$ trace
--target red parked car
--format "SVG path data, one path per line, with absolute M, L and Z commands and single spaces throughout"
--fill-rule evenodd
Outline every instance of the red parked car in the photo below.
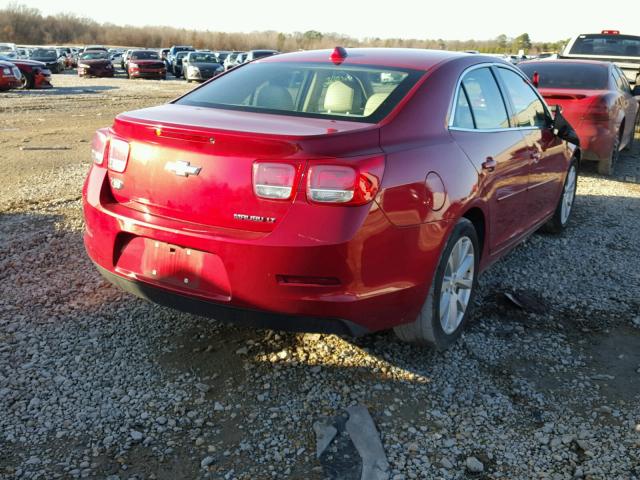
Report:
M 46 67 L 44 63 L 36 61 L 23 59 L 11 59 L 7 57 L 0 56 L 0 61 L 6 61 L 12 63 L 18 68 L 21 73 L 21 88 L 28 89 L 41 89 L 52 88 L 51 79 L 51 72 Z
M 6 91 L 15 88 L 19 88 L 21 85 L 21 74 L 18 68 L 12 63 L 5 61 L 0 61 L 0 91 Z
M 78 60 L 78 75 L 88 77 L 114 77 L 114 69 L 108 54 L 107 51 L 99 50 L 90 50 L 81 54 Z
M 444 348 L 460 334 L 474 300 L 478 274 L 542 225 L 558 232 L 566 225 L 573 205 L 579 149 L 561 138 L 571 136 L 560 115 L 554 121 L 542 98 L 518 69 L 493 57 L 413 49 L 338 49 L 331 51 L 300 52 L 269 57 L 232 69 L 171 103 L 118 115 L 111 128 L 97 130 L 92 143 L 93 164 L 83 189 L 86 251 L 102 273 L 112 282 L 133 293 L 162 304 L 244 324 L 287 329 L 358 334 L 393 327 L 402 339 Z
M 164 61 L 162 61 L 157 51 L 143 50 L 133 50 L 128 58 L 127 69 L 128 78 L 143 78 L 166 79 L 166 67 Z
M 621 149 L 632 145 L 639 120 L 639 105 L 637 96 L 640 95 L 640 86 L 631 87 L 625 76 L 615 64 L 596 61 L 566 60 L 528 61 L 518 65 L 532 80 L 549 105 L 559 105 L 562 109 L 563 115 L 571 124 L 579 136 L 583 159 L 598 161 L 598 172 L 610 176 Z

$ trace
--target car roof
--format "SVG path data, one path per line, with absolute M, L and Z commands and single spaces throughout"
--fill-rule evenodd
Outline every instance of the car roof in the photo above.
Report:
M 451 59 L 473 56 L 476 60 L 496 61 L 493 57 L 485 57 L 481 55 L 447 51 L 405 48 L 346 48 L 347 56 L 341 65 L 375 65 L 391 67 L 400 67 L 421 70 L 427 70 L 438 64 Z M 260 59 L 259 62 L 308 62 L 331 63 L 330 56 L 333 50 L 313 50 L 281 54 Z

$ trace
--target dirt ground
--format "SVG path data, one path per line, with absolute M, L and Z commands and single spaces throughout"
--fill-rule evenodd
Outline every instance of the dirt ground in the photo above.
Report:
M 560 237 L 537 234 L 482 276 L 478 302 L 468 333 L 449 351 L 440 353 L 401 344 L 388 331 L 355 340 L 331 335 L 304 335 L 241 329 L 151 305 L 121 292 L 104 282 L 83 253 L 80 195 L 83 179 L 90 165 L 89 146 L 94 130 L 109 125 L 117 113 L 163 103 L 190 90 L 194 85 L 175 80 L 80 79 L 71 73 L 53 76 L 54 90 L 0 93 L 0 478 L 96 478 L 359 479 L 359 460 L 353 446 L 343 439 L 318 460 L 315 455 L 314 421 L 341 415 L 350 404 L 365 403 L 377 424 L 391 468 L 390 478 L 546 478 L 639 479 L 640 471 L 640 147 L 624 153 L 613 179 L 599 178 L 593 165 L 583 165 L 572 227 Z M 523 290 L 534 297 L 540 309 L 534 312 L 515 307 L 502 294 Z M 482 463 L 482 470 L 471 469 L 470 457 Z

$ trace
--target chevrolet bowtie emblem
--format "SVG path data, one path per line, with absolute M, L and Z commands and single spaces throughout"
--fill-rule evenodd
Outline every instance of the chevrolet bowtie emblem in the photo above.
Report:
M 164 169 L 179 176 L 187 177 L 191 175 L 197 175 L 201 172 L 201 167 L 195 166 L 190 165 L 190 162 L 181 161 L 167 162 Z

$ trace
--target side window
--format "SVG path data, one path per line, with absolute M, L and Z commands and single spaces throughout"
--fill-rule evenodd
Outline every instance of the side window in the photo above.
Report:
M 515 110 L 516 122 L 516 127 L 534 127 L 545 128 L 547 125 L 547 118 L 545 108 L 542 102 L 536 94 L 531 86 L 519 75 L 511 71 L 504 68 L 498 68 L 499 74 L 508 93 L 512 101 Z
M 489 68 L 479 68 L 467 73 L 462 81 L 463 89 L 466 93 L 466 99 L 469 103 L 475 124 L 477 129 L 486 129 L 509 128 L 509 123 L 506 108 L 501 94 L 494 77 Z
M 463 85 L 459 90 L 455 109 L 453 126 L 458 128 L 473 129 L 475 128 L 473 117 L 464 87 Z
M 613 67 L 612 71 L 616 85 L 619 91 L 623 93 L 631 94 L 631 89 L 629 84 L 624 74 L 620 71 L 618 67 Z

